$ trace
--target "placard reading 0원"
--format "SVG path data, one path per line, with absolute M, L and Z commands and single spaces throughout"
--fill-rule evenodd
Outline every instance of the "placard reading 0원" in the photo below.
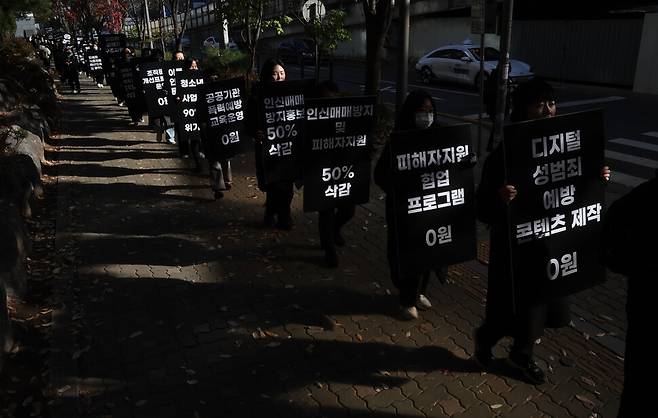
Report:
M 507 181 L 518 189 L 518 194 L 510 204 L 512 256 L 517 297 L 539 299 L 568 295 L 602 282 L 605 278 L 605 269 L 600 263 L 597 243 L 600 242 L 604 205 L 604 181 L 601 177 L 601 170 L 604 164 L 604 136 L 602 110 L 595 110 L 513 124 L 505 127 L 505 154 L 507 163 Z
M 467 163 L 471 153 L 470 128 L 467 124 L 431 129 L 394 132 L 391 141 L 390 165 L 393 176 L 393 190 L 395 204 L 393 225 L 389 225 L 395 235 L 401 275 L 419 274 L 425 271 L 473 259 L 476 253 L 474 191 L 472 164 Z

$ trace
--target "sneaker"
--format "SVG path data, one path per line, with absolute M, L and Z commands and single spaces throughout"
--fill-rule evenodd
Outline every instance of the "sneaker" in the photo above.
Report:
M 224 193 L 221 191 L 216 191 L 215 190 L 214 195 L 215 200 L 219 200 L 223 198 L 224 197 Z
M 175 139 L 168 137 L 166 138 L 167 142 L 173 145 L 177 144 L 176 143 Z
M 426 296 L 422 294 L 420 294 L 418 298 L 417 305 L 418 308 L 422 310 L 427 310 L 432 308 L 432 304 Z
M 414 306 L 410 306 L 412 307 L 401 307 L 401 315 L 404 319 L 409 320 L 413 320 L 418 319 L 419 315 L 418 314 L 417 308 Z
M 473 358 L 480 366 L 485 367 L 490 367 L 494 360 L 494 357 L 492 353 L 491 348 L 484 347 L 479 336 L 479 332 L 480 328 L 477 328 L 474 333 L 473 337 L 474 341 L 474 353 Z
M 119 102 L 118 105 L 118 106 L 123 107 L 124 107 L 125 103 L 122 101 L 123 102 Z
M 339 232 L 336 232 L 334 238 L 334 242 L 337 246 L 341 247 L 345 245 L 346 244 L 345 240 Z
M 533 359 L 524 359 L 516 358 L 512 353 L 507 359 L 508 364 L 522 373 L 525 378 L 531 383 L 535 385 L 539 385 L 546 382 L 546 378 L 545 373 L 537 364 Z

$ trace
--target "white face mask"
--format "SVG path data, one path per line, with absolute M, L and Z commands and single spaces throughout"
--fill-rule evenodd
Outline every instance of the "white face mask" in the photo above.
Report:
M 416 112 L 415 115 L 415 123 L 417 128 L 421 129 L 425 129 L 429 127 L 433 124 L 434 118 L 434 114 L 431 112 Z

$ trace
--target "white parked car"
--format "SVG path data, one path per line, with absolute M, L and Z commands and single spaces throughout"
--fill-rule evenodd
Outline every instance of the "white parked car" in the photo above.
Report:
M 459 83 L 477 87 L 480 79 L 480 63 L 481 49 L 478 45 L 464 44 L 462 45 L 449 45 L 434 50 L 421 57 L 415 67 L 421 74 L 423 82 L 428 83 L 435 79 Z M 534 76 L 530 65 L 521 61 L 510 59 L 511 68 L 510 77 L 513 82 L 521 82 Z M 491 47 L 485 47 L 484 80 L 486 81 L 492 70 L 498 65 L 499 51 Z

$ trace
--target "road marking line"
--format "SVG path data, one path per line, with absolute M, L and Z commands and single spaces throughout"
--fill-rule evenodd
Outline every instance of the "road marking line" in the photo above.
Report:
M 646 179 L 641 178 L 633 176 L 620 172 L 613 170 L 610 181 L 619 184 L 621 184 L 630 188 L 633 188 L 646 181 Z
M 591 99 L 574 101 L 562 102 L 557 102 L 557 107 L 558 109 L 566 107 L 571 107 L 585 105 L 590 104 L 610 102 L 614 101 L 625 100 L 627 97 L 617 96 L 611 96 L 595 99 Z
M 617 160 L 631 163 L 637 165 L 647 167 L 653 169 L 658 168 L 658 161 L 653 160 L 613 151 L 606 150 L 605 153 L 606 157 Z
M 647 150 L 652 151 L 658 151 L 658 145 L 648 143 L 639 141 L 632 140 L 624 138 L 616 138 L 609 141 L 609 142 L 629 146 L 635 148 Z
M 425 84 L 421 85 L 410 83 L 407 86 L 427 90 L 434 90 L 448 93 L 464 95 L 479 97 L 479 93 L 474 93 L 456 90 L 444 89 L 429 86 Z M 395 84 L 395 82 L 390 81 L 386 80 L 382 80 L 382 83 Z

